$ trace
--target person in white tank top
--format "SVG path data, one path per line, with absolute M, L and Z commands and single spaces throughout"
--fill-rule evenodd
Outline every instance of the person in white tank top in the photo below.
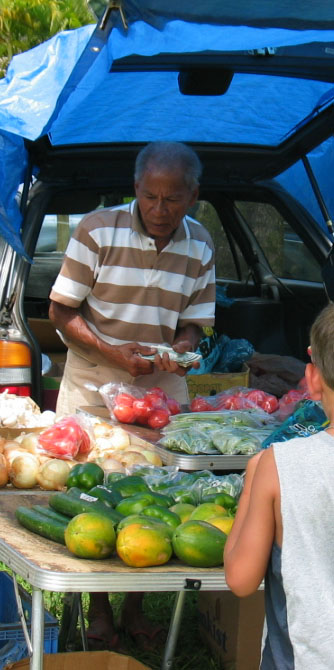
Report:
M 311 328 L 309 354 L 312 361 L 307 364 L 305 373 L 308 387 L 312 400 L 320 402 L 329 420 L 326 429 L 306 438 L 295 438 L 286 442 L 276 443 L 258 453 L 248 462 L 244 485 L 235 520 L 225 546 L 224 565 L 227 585 L 237 596 L 244 597 L 256 591 L 265 578 L 265 594 L 267 631 L 262 651 L 261 670 L 327 670 L 334 667 L 333 631 L 334 627 L 334 532 L 332 520 L 334 511 L 334 304 L 330 303 L 318 315 Z

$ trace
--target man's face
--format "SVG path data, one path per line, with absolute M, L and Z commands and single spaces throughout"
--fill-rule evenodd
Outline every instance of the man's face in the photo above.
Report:
M 166 172 L 158 171 L 152 167 L 152 169 L 147 169 L 139 180 L 135 184 L 135 190 L 143 224 L 147 232 L 152 238 L 169 239 L 180 224 L 187 211 L 196 201 L 198 194 L 198 187 L 192 190 L 188 188 L 184 181 L 183 175 L 180 169 L 173 172 Z

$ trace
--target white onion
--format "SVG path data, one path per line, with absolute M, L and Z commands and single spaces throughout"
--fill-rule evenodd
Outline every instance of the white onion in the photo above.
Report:
M 5 487 L 8 482 L 9 478 L 7 466 L 6 461 L 3 455 L 1 453 L 0 456 L 0 488 Z
M 125 472 L 125 470 L 121 462 L 109 456 L 102 456 L 96 460 L 96 463 L 102 467 L 105 472 Z
M 66 481 L 70 472 L 70 466 L 63 460 L 53 458 L 45 462 L 40 468 L 37 473 L 37 481 L 41 488 L 48 490 L 61 490 L 65 488 Z
M 30 489 L 37 485 L 37 473 L 39 466 L 39 461 L 36 456 L 25 451 L 22 455 L 18 455 L 12 462 L 9 471 L 9 478 L 14 487 L 22 489 Z
M 24 435 L 23 435 L 20 441 L 20 446 L 21 446 L 27 451 L 33 454 L 38 455 L 41 453 L 38 443 L 39 434 L 37 433 L 28 433 Z
M 5 458 L 7 463 L 7 467 L 11 466 L 12 463 L 15 458 L 19 456 L 24 455 L 28 452 L 24 449 L 17 443 L 11 442 L 13 443 L 6 443 L 8 444 L 4 447 L 4 451 L 3 454 Z

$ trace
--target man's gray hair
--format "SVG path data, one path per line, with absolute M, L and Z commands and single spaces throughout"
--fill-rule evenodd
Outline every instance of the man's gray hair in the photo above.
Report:
M 197 155 L 193 149 L 186 145 L 180 142 L 164 141 L 158 141 L 147 144 L 138 154 L 135 164 L 135 172 L 134 176 L 136 182 L 140 180 L 147 169 L 153 167 L 162 171 L 175 172 L 178 168 L 183 171 L 185 183 L 189 189 L 193 189 L 197 187 L 202 173 L 202 165 Z

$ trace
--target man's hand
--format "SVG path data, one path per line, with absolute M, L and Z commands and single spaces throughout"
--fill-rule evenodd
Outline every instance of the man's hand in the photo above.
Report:
M 142 375 L 152 374 L 154 370 L 154 363 L 141 357 L 144 355 L 150 355 L 154 354 L 156 350 L 153 348 L 141 345 L 137 343 L 130 343 L 118 346 L 112 348 L 112 364 L 117 367 L 127 370 L 131 376 L 136 377 Z

